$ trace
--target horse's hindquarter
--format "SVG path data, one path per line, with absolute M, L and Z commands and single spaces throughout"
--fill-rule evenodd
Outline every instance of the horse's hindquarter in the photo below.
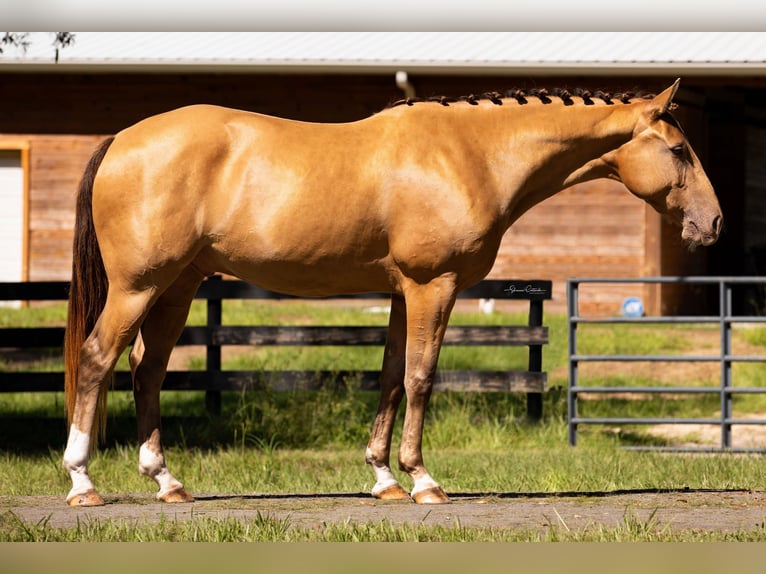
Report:
M 459 251 L 475 254 L 475 243 L 483 231 L 464 221 L 475 202 L 465 196 L 451 162 L 416 149 L 419 143 L 388 118 L 375 117 L 348 124 L 309 124 L 210 106 L 193 106 L 151 118 L 119 134 L 100 171 L 93 212 L 106 261 L 129 241 L 135 248 L 133 263 L 159 269 L 169 261 L 194 264 L 205 272 L 224 271 L 270 289 L 305 295 L 319 295 L 337 292 L 397 290 L 403 266 L 407 273 L 441 273 Z

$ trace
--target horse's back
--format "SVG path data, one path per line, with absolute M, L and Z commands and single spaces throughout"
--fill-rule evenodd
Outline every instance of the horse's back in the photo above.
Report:
M 193 105 L 148 118 L 118 133 L 99 171 L 94 196 L 94 218 L 107 260 L 129 240 L 135 247 L 131 255 L 134 267 L 163 265 L 166 260 L 192 261 L 205 272 L 224 271 L 281 291 L 301 273 L 312 290 L 321 290 L 325 277 L 358 268 L 379 285 L 383 277 L 369 266 L 388 256 L 384 205 L 380 201 L 379 169 L 369 169 L 368 150 L 374 149 L 370 132 L 349 124 L 317 124 L 295 121 L 215 106 Z M 359 289 L 372 288 L 359 272 Z
M 454 271 L 455 263 L 479 270 L 470 272 L 471 280 L 489 269 L 500 235 L 494 207 L 474 195 L 484 190 L 471 170 L 463 169 L 468 152 L 462 139 L 434 137 L 433 118 L 396 110 L 346 124 L 325 124 L 295 121 L 209 105 L 194 105 L 149 118 L 118 134 L 101 167 L 94 197 L 94 218 L 109 251 L 117 252 L 128 241 L 137 246 L 132 255 L 134 268 L 147 263 L 158 269 L 168 261 L 192 263 L 205 272 L 223 271 L 277 291 L 308 295 L 396 289 L 402 272 L 426 280 L 431 276 Z M 442 125 L 440 135 L 450 132 Z

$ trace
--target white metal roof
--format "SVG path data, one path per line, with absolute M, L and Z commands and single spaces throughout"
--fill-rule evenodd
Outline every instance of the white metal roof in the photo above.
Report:
M 476 73 L 623 73 L 744 74 L 766 74 L 766 33 L 760 32 L 75 32 L 75 44 L 60 50 L 58 63 L 52 43 L 53 34 L 46 32 L 29 33 L 27 50 L 6 46 L 0 57 L 0 70 L 49 71 L 109 71 L 168 70 L 234 72 L 295 71 L 378 72 L 385 73 L 399 69 L 428 73 L 449 72 Z

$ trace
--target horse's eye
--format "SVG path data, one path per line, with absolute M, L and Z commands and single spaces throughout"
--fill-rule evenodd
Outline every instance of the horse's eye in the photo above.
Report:
M 676 156 L 679 157 L 683 157 L 685 154 L 685 145 L 683 144 L 679 144 L 670 148 L 671 152 Z

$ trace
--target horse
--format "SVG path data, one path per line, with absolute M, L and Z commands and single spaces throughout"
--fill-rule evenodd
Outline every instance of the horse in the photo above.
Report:
M 582 90 L 513 90 L 451 99 L 403 100 L 359 121 L 327 124 L 297 121 L 211 105 L 192 105 L 149 117 L 106 139 L 89 159 L 78 190 L 65 349 L 68 437 L 62 463 L 73 484 L 65 500 L 72 506 L 104 505 L 88 474 L 88 461 L 98 435 L 103 436 L 105 399 L 117 358 L 134 341 L 128 358 L 133 380 L 139 444 L 139 472 L 157 482 L 157 499 L 169 503 L 195 500 L 168 468 L 162 447 L 159 394 L 171 351 L 184 326 L 192 299 L 204 278 L 220 272 L 277 292 L 306 297 L 367 292 L 390 293 L 391 307 L 380 380 L 380 398 L 364 457 L 374 473 L 373 498 L 429 504 L 446 503 L 451 499 L 425 467 L 421 446 L 424 420 L 445 329 L 458 292 L 482 280 L 492 268 L 504 233 L 527 210 L 566 187 L 595 178 L 616 178 L 634 195 L 680 225 L 682 238 L 690 247 L 712 245 L 721 233 L 722 215 L 715 192 L 698 159 L 673 115 L 679 80 L 658 94 L 612 94 Z M 407 402 L 397 466 L 413 483 L 410 493 L 401 486 L 389 464 L 394 417 L 404 397 Z

